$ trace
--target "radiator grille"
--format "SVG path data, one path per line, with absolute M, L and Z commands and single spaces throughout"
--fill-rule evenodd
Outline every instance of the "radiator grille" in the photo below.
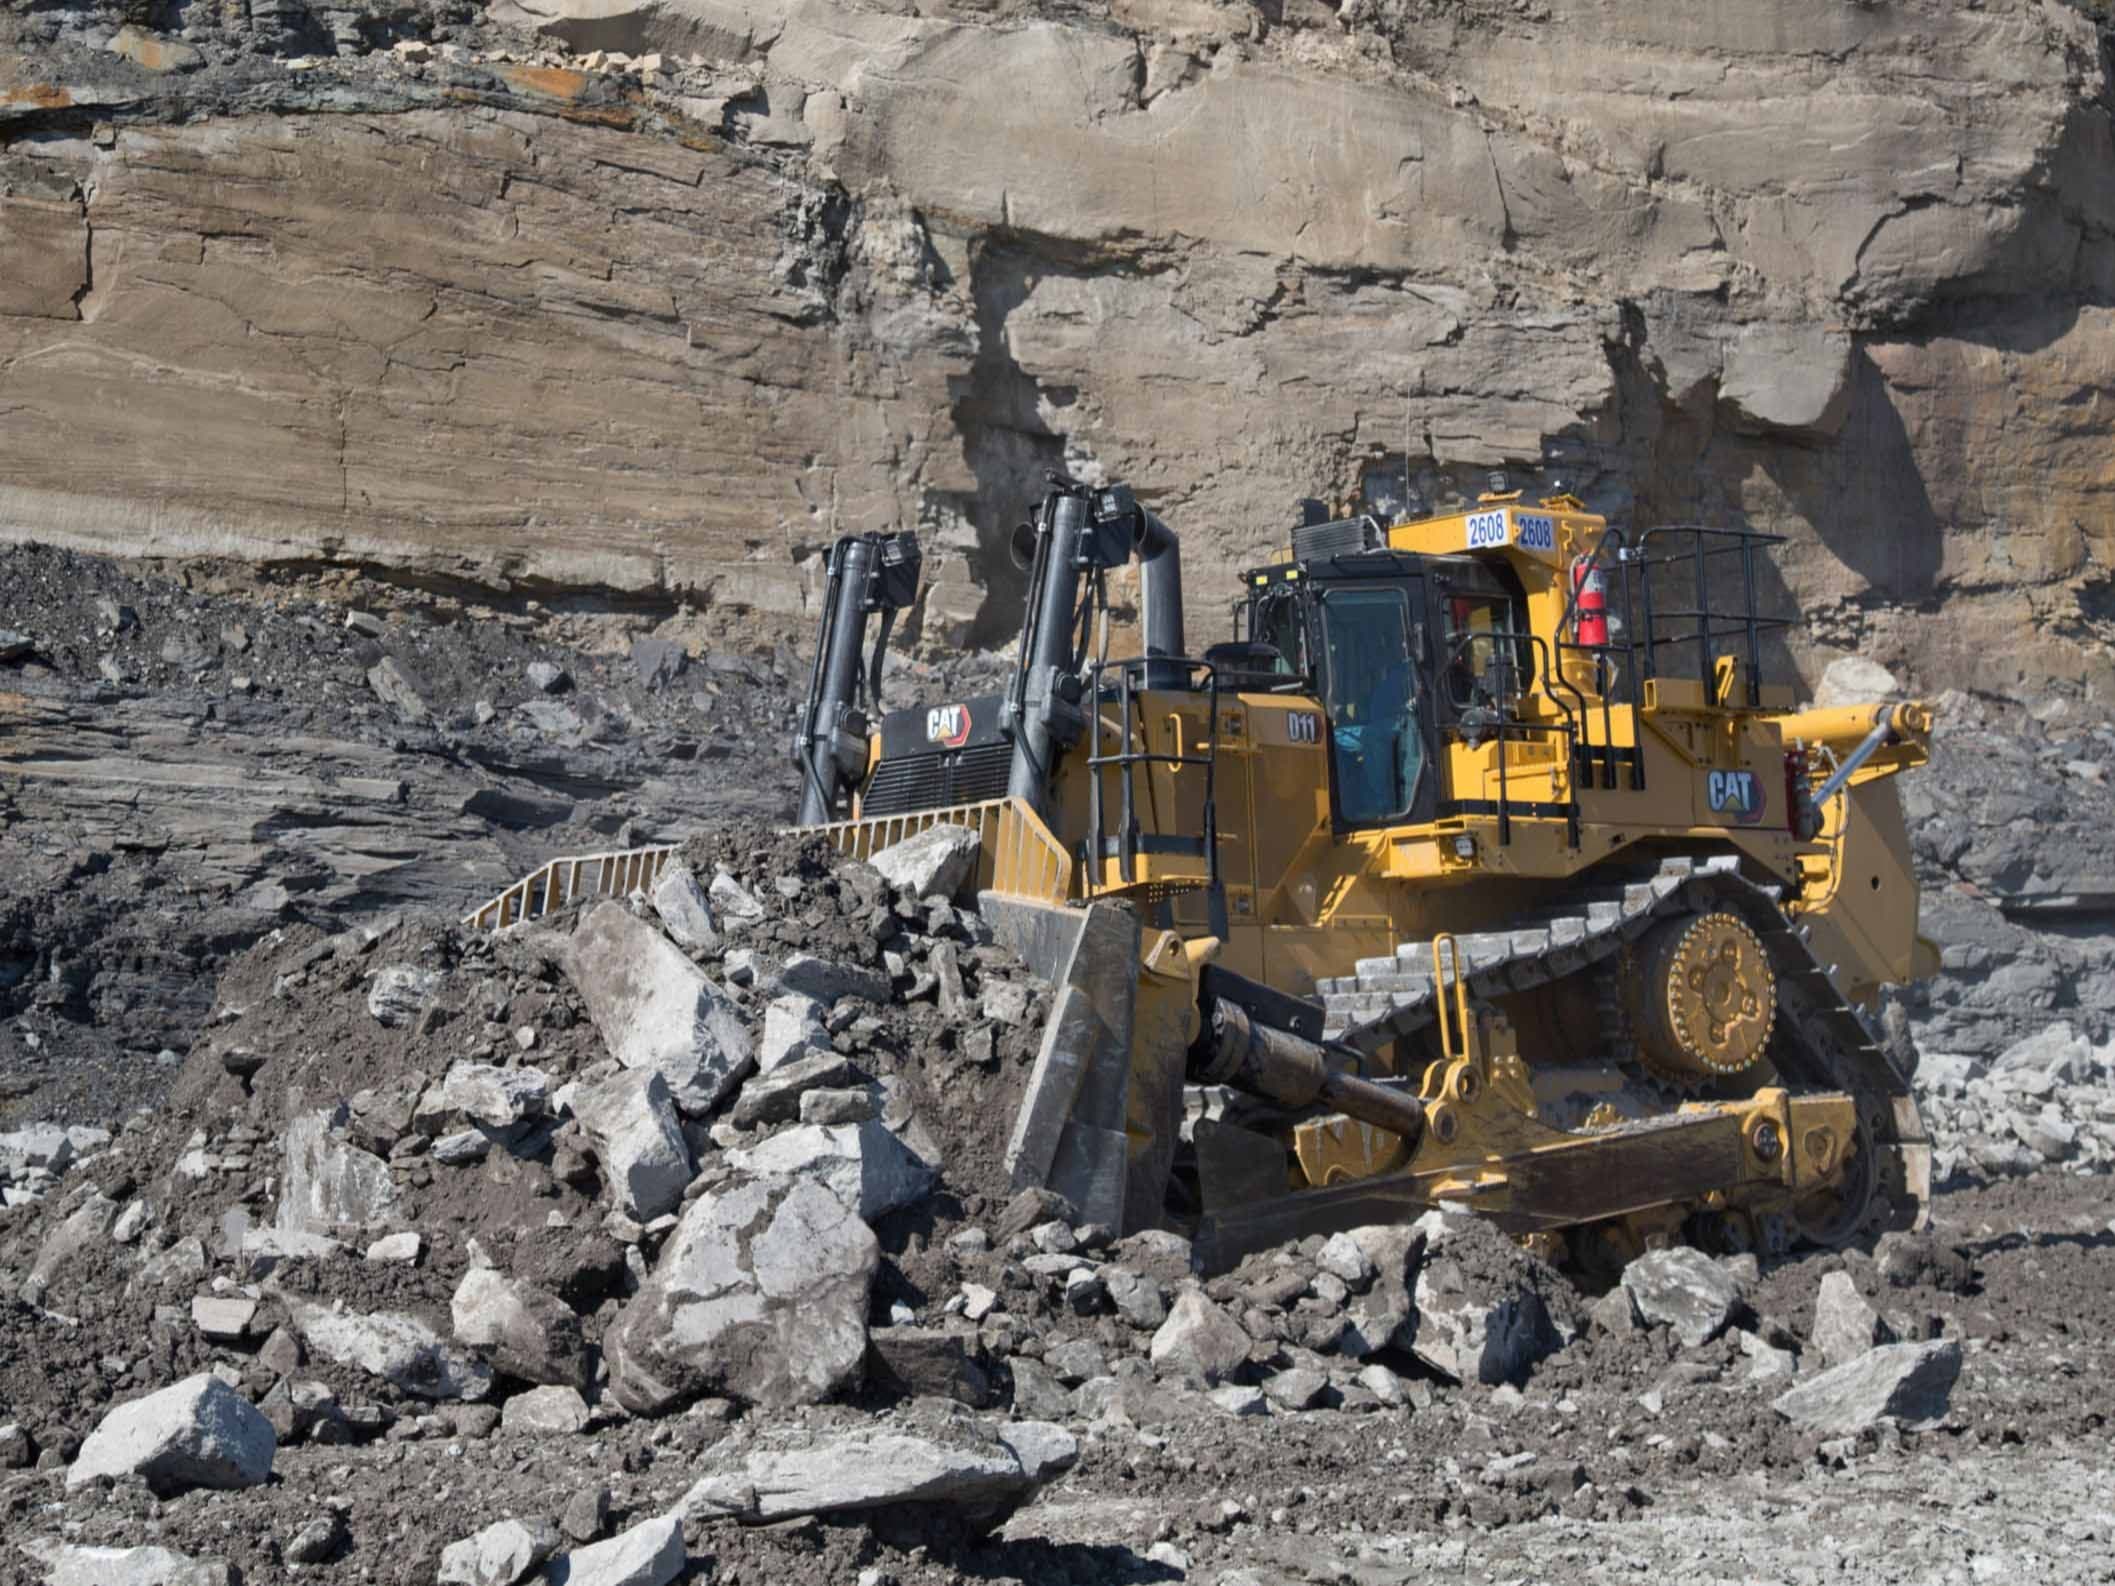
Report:
M 1007 792 L 1012 754 L 1012 744 L 1002 741 L 945 753 L 898 757 L 882 761 L 867 786 L 859 806 L 862 819 L 1003 798 Z

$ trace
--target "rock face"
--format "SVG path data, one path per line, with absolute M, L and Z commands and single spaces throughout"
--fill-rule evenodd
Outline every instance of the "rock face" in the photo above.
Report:
M 1132 478 L 1193 543 L 1193 609 L 1216 610 L 1305 495 L 1357 503 L 1458 495 L 1491 464 L 1541 465 L 1596 504 L 1659 521 L 1730 518 L 1792 533 L 1784 576 L 1830 647 L 1860 647 L 1925 683 L 1965 682 L 1995 655 L 2009 679 L 2110 678 L 2090 635 L 2094 554 L 2080 534 L 2106 487 L 2094 441 L 2058 417 L 2079 395 L 2114 387 L 2105 58 L 2087 8 L 2020 0 L 1919 12 L 1818 0 L 1669 14 L 1640 0 L 1562 0 L 1531 12 L 1470 5 L 1438 27 L 1417 7 L 1206 7 L 1156 0 L 1082 13 L 1050 4 L 892 14 L 848 2 L 506 0 L 494 18 L 577 46 L 692 54 L 746 75 L 750 99 L 703 98 L 709 76 L 631 99 L 584 73 L 481 69 L 474 89 L 420 76 L 291 75 L 259 85 L 185 45 L 130 32 L 131 56 L 37 57 L 0 116 L 32 135 L 118 93 L 131 112 L 112 138 L 11 144 L 0 362 L 40 367 L 39 398 L 0 417 L 0 523 L 16 533 L 147 554 L 331 555 L 476 580 L 598 584 L 630 593 L 692 590 L 717 622 L 801 611 L 821 571 L 814 525 L 927 526 L 932 635 L 1011 623 L 1005 532 L 1049 465 Z M 167 398 L 144 409 L 114 399 L 147 367 Z
M 737 1086 L 754 1061 L 746 1023 L 705 977 L 664 935 L 617 903 L 604 903 L 589 911 L 572 936 L 566 960 L 568 974 L 580 992 L 613 1057 L 629 1069 L 658 1072 L 680 1110 L 699 1117 L 709 1112 Z
M 856 1212 L 823 1184 L 804 1178 L 755 1179 L 723 1193 L 702 1195 L 687 1208 L 647 1280 L 604 1340 L 612 1394 L 633 1413 L 660 1413 L 710 1390 L 766 1406 L 816 1402 L 855 1375 L 865 1355 L 867 1294 L 879 1262 L 879 1244 Z
M 193 1488 L 237 1488 L 257 1485 L 269 1478 L 278 1442 L 268 1419 L 216 1376 L 201 1374 L 111 1410 L 85 1441 L 66 1476 L 69 1489 L 102 1476 L 139 1475 L 159 1495 L 166 1496 Z

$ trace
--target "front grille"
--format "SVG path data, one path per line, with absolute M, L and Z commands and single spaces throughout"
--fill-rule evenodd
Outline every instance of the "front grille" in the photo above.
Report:
M 1012 744 L 1003 741 L 942 753 L 899 757 L 882 761 L 866 787 L 860 805 L 861 818 L 901 814 L 1003 798 L 1007 790 L 1012 754 Z

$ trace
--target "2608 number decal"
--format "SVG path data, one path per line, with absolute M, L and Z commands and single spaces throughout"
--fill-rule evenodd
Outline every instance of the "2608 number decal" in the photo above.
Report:
M 1503 510 L 1470 514 L 1466 521 L 1466 546 L 1471 550 L 1498 547 L 1514 543 L 1527 550 L 1555 551 L 1555 519 L 1545 515 L 1522 513 L 1510 516 Z

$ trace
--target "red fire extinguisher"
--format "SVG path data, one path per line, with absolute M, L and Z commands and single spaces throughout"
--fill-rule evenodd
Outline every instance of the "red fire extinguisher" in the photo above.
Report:
M 1570 571 L 1575 593 L 1575 643 L 1587 647 L 1606 646 L 1610 641 L 1604 575 L 1599 565 L 1589 555 L 1580 555 L 1572 562 Z

